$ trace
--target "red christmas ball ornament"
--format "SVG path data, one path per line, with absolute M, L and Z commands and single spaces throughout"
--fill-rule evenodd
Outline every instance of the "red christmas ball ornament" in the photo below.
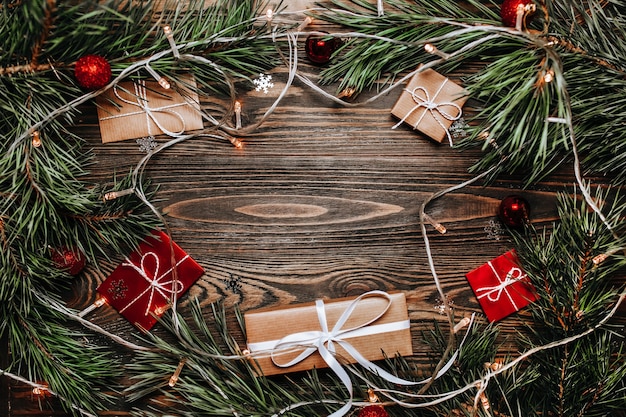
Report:
M 530 204 L 523 198 L 516 195 L 512 195 L 504 198 L 501 202 L 499 208 L 498 215 L 501 221 L 506 225 L 510 227 L 517 228 L 521 227 L 527 223 L 528 223 L 530 214 Z
M 526 17 L 534 13 L 536 7 L 533 0 L 504 0 L 501 6 L 501 16 L 503 25 L 509 27 L 515 28 L 517 24 L 518 14 L 519 12 L 521 14 L 522 24 L 522 29 L 525 25 L 524 20 L 525 22 Z
M 51 248 L 51 258 L 54 264 L 58 269 L 65 270 L 71 275 L 78 275 L 84 268 L 86 264 L 86 256 L 77 248 L 69 248 L 64 246 L 60 248 Z
M 87 55 L 80 58 L 75 65 L 75 77 L 79 85 L 84 88 L 90 90 L 97 90 L 107 85 L 111 79 L 112 73 L 109 62 L 103 57 L 98 55 Z
M 379 405 L 368 405 L 361 409 L 358 413 L 358 417 L 389 417 L 388 413 L 383 406 Z
M 328 38 L 322 35 L 311 34 L 313 35 L 308 36 L 305 42 L 305 52 L 310 61 L 316 64 L 325 64 L 329 62 L 333 54 L 340 46 L 340 40 L 337 38 Z

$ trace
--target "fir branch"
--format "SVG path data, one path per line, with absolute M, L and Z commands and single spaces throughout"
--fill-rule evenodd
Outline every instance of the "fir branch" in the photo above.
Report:
M 43 18 L 41 34 L 39 38 L 35 44 L 34 44 L 32 49 L 30 66 L 34 69 L 38 67 L 39 63 L 39 57 L 42 51 L 42 48 L 48 37 L 54 23 L 54 13 L 56 6 L 56 0 L 47 0 Z
M 515 235 L 524 268 L 535 284 L 541 298 L 530 306 L 536 325 L 527 327 L 529 336 L 519 338 L 524 348 L 547 344 L 597 326 L 606 320 L 604 314 L 623 298 L 624 286 L 616 287 L 607 278 L 626 264 L 626 257 L 615 254 L 597 266 L 591 261 L 594 257 L 624 243 L 622 220 L 626 205 L 622 197 L 599 189 L 594 197 L 603 202 L 609 223 L 615 226 L 613 232 L 606 228 L 602 220 L 575 196 L 560 194 L 559 199 L 560 223 L 555 225 L 550 234 L 546 231 L 525 236 Z M 528 379 L 524 391 L 511 394 L 528 405 L 527 413 L 545 413 L 560 416 L 604 415 L 626 400 L 624 379 L 626 364 L 620 352 L 624 343 L 615 343 L 615 337 L 609 328 L 600 328 L 547 354 L 535 354 L 532 364 L 519 375 L 520 380 Z

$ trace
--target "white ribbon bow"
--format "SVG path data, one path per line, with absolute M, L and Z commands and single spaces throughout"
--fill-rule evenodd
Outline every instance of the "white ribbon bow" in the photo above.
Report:
M 446 133 L 450 146 L 453 146 L 452 138 L 448 130 L 441 120 L 441 117 L 453 122 L 459 119 L 462 115 L 462 110 L 460 106 L 451 102 L 442 102 L 438 103 L 435 101 L 448 80 L 447 77 L 439 87 L 432 99 L 426 89 L 419 85 L 412 90 L 406 89 L 403 90 L 409 93 L 416 104 L 397 124 L 392 127 L 394 129 L 401 125 L 415 111 L 420 108 L 426 109 L 412 127 L 416 130 L 426 114 L 429 113 L 433 118 L 441 127 Z M 458 111 L 456 115 L 451 115 L 442 107 L 448 106 L 453 108 Z M 418 91 L 423 92 L 424 97 L 418 95 Z
M 113 88 L 114 95 L 122 102 L 140 109 L 138 111 L 104 117 L 99 120 L 106 120 L 136 115 L 145 114 L 148 132 L 148 136 L 153 136 L 150 120 L 164 133 L 173 137 L 180 135 L 185 131 L 185 121 L 183 116 L 177 112 L 170 109 L 186 105 L 188 103 L 178 103 L 152 108 L 149 105 L 149 101 L 147 97 L 147 92 L 145 80 L 141 80 L 133 83 L 136 101 L 132 101 L 125 98 L 120 95 L 117 84 Z M 160 123 L 155 113 L 162 113 L 169 114 L 177 118 L 181 123 L 182 128 L 178 132 L 173 132 L 169 130 Z
M 509 292 L 507 287 L 525 278 L 526 276 L 520 268 L 516 267 L 511 267 L 503 281 L 497 271 L 489 260 L 488 264 L 499 282 L 499 284 L 494 286 L 488 286 L 479 288 L 475 291 L 482 294 L 477 296 L 478 299 L 485 297 L 492 302 L 498 302 L 504 292 L 513 306 L 516 310 L 519 310 L 513 298 Z
M 148 252 L 143 254 L 139 265 L 136 265 L 127 258 L 122 264 L 124 266 L 129 266 L 148 282 L 148 287 L 137 296 L 122 309 L 119 312 L 122 313 L 149 292 L 149 297 L 145 313 L 146 317 L 150 312 L 155 292 L 159 294 L 166 299 L 172 295 L 176 295 L 184 290 L 184 284 L 178 280 L 174 280 L 173 275 L 169 281 L 163 281 L 171 272 L 189 257 L 188 254 L 181 259 L 171 268 L 159 275 L 160 264 L 159 263 L 159 257 L 153 252 Z M 155 267 L 152 275 L 147 271 L 145 262 L 148 257 L 154 258 L 155 262 Z
M 401 379 L 379 367 L 365 358 L 345 339 L 355 337 L 396 331 L 410 328 L 410 320 L 406 320 L 376 325 L 372 324 L 382 317 L 390 307 L 392 302 L 390 295 L 382 291 L 375 290 L 363 294 L 352 301 L 341 315 L 333 328 L 329 330 L 324 304 L 322 300 L 316 300 L 316 310 L 321 330 L 300 332 L 291 334 L 277 341 L 264 342 L 249 344 L 248 347 L 251 352 L 259 351 L 265 348 L 271 349 L 271 358 L 275 365 L 281 367 L 290 367 L 302 361 L 317 351 L 327 365 L 340 379 L 349 393 L 349 399 L 345 405 L 327 417 L 342 417 L 352 408 L 353 390 L 351 380 L 347 372 L 337 360 L 335 356 L 336 352 L 335 345 L 339 345 L 364 368 L 392 383 L 400 385 L 417 385 L 427 383 L 431 378 L 417 382 Z M 385 308 L 374 318 L 355 327 L 343 329 L 344 325 L 351 315 L 360 301 L 367 297 L 383 297 L 387 302 Z M 281 364 L 276 358 L 284 351 L 292 351 L 298 348 L 305 348 L 296 358 Z M 445 373 L 452 366 L 458 355 L 458 349 L 443 368 L 433 378 L 437 378 Z

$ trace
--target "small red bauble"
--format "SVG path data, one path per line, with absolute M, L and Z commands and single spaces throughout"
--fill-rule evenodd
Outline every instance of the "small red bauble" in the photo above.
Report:
M 516 195 L 512 195 L 504 198 L 501 202 L 499 208 L 498 215 L 501 221 L 506 225 L 510 227 L 517 228 L 521 227 L 529 221 L 530 209 L 529 203 L 522 197 Z
M 525 19 L 526 15 L 532 14 L 534 10 L 534 4 L 533 0 L 504 0 L 501 6 L 501 16 L 503 25 L 509 27 L 515 28 L 516 26 L 518 10 L 519 6 L 527 10 L 523 10 L 524 16 L 522 19 Z
M 86 264 L 86 257 L 78 248 L 69 248 L 64 246 L 58 249 L 52 248 L 51 251 L 51 258 L 53 262 L 58 269 L 66 270 L 69 274 L 74 276 L 79 274 L 84 268 Z
M 325 64 L 329 62 L 333 54 L 340 46 L 340 40 L 336 38 L 328 38 L 322 35 L 313 35 L 308 36 L 305 42 L 305 52 L 310 61 L 316 64 Z
M 389 417 L 389 416 L 386 410 L 385 410 L 383 406 L 379 405 L 368 405 L 360 410 L 358 414 L 358 417 Z
M 79 85 L 84 88 L 90 90 L 97 90 L 107 85 L 111 79 L 112 73 L 109 62 L 103 57 L 98 55 L 87 55 L 80 58 L 75 65 L 75 77 Z

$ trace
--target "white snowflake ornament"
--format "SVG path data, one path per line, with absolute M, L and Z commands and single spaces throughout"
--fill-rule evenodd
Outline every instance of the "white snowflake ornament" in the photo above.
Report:
M 157 145 L 157 141 L 156 143 L 154 136 L 149 136 L 147 137 L 143 137 L 136 140 L 136 141 L 139 146 L 139 150 L 142 152 L 148 153 L 152 151 Z
M 269 91 L 269 89 L 274 87 L 274 85 L 271 81 L 273 76 L 260 73 L 258 79 L 253 80 L 254 85 L 256 85 L 255 91 L 263 91 L 266 95 Z

